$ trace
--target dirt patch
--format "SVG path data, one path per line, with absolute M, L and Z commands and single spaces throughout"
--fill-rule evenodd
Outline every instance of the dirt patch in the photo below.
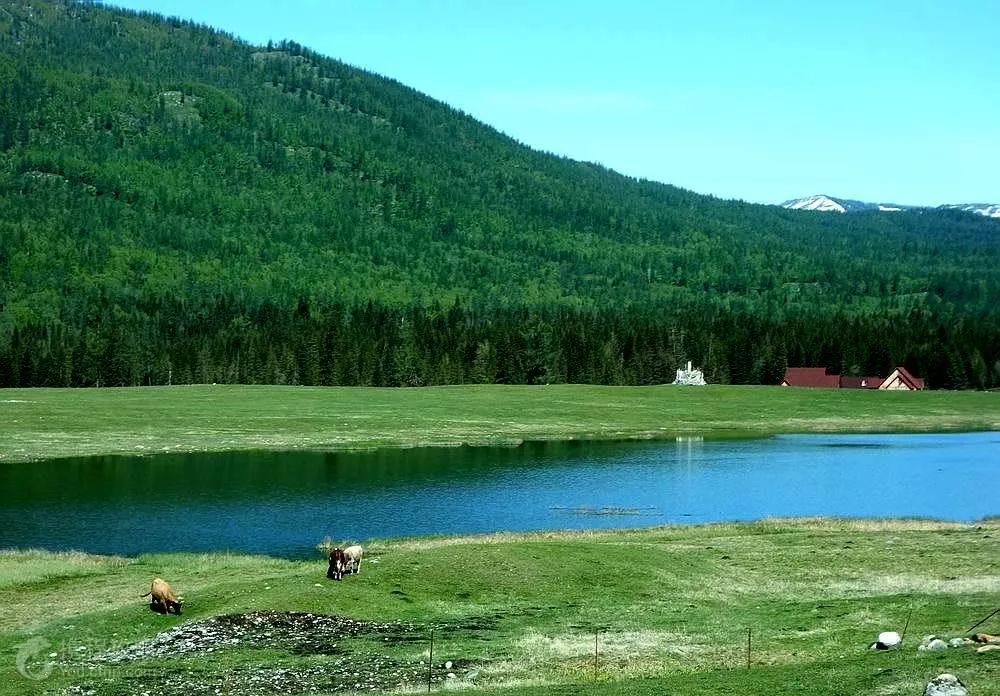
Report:
M 414 686 L 426 682 L 426 668 L 404 664 L 382 657 L 354 655 L 330 660 L 321 666 L 294 666 L 253 665 L 228 667 L 224 672 L 212 672 L 159 665 L 149 669 L 130 673 L 127 687 L 115 681 L 113 693 L 125 696 L 216 696 L 221 693 L 230 696 L 269 696 L 273 694 L 383 691 Z M 85 685 L 72 687 L 66 692 L 67 696 L 82 696 L 105 693 L 100 683 L 92 682 Z M 442 669 L 434 669 L 433 682 L 439 685 L 446 677 Z
M 224 615 L 183 624 L 144 641 L 91 657 L 88 664 L 104 674 L 105 683 L 99 675 L 64 692 L 68 696 L 103 693 L 113 685 L 114 693 L 154 696 L 195 696 L 223 694 L 234 696 L 264 696 L 281 693 L 384 691 L 425 684 L 429 674 L 426 663 L 389 654 L 395 646 L 425 640 L 427 628 L 408 623 L 363 621 L 344 616 L 295 612 L 258 611 L 250 613 Z M 248 663 L 227 665 L 223 671 L 204 661 L 183 659 L 239 650 L 277 649 L 288 652 L 289 656 L 261 664 Z M 435 664 L 431 671 L 432 683 L 475 679 L 479 667 L 467 660 L 453 658 L 447 663 Z M 124 692 L 117 671 L 127 669 L 129 686 Z M 470 626 L 454 626 L 450 630 L 475 630 Z
M 96 656 L 93 660 L 108 663 L 120 663 L 138 660 L 195 653 L 204 654 L 230 648 L 280 648 L 299 655 L 330 655 L 344 652 L 338 643 L 344 639 L 376 635 L 391 643 L 408 642 L 418 636 L 416 626 L 412 624 L 367 622 L 341 616 L 295 612 L 260 611 L 251 613 L 224 615 L 200 621 L 188 622 L 149 639 L 123 648 Z

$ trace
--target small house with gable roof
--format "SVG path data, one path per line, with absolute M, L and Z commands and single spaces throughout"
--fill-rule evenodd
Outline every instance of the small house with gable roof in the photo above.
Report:
M 921 390 L 925 387 L 923 379 L 912 376 L 904 367 L 898 366 L 877 388 L 881 390 Z

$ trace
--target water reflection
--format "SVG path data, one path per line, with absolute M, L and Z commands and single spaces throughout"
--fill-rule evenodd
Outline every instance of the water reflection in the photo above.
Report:
M 130 554 L 146 551 L 235 549 L 295 556 L 312 554 L 314 544 L 328 534 L 342 540 L 420 534 L 559 528 L 619 527 L 673 522 L 751 519 L 772 515 L 925 516 L 966 521 L 1000 512 L 998 499 L 982 492 L 1000 490 L 1000 444 L 996 434 L 789 436 L 753 441 L 705 441 L 695 438 L 659 443 L 529 443 L 519 447 L 388 450 L 360 453 L 280 453 L 174 454 L 140 458 L 108 457 L 0 466 L 0 546 L 67 548 Z

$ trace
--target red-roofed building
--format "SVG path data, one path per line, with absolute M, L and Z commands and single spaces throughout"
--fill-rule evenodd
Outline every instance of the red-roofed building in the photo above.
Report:
M 781 384 L 783 386 L 825 388 L 838 388 L 840 385 L 840 379 L 838 375 L 834 375 L 828 374 L 825 368 L 796 367 L 790 367 L 786 369 L 784 378 Z
M 858 377 L 841 375 L 839 387 L 843 389 L 877 389 L 883 382 L 883 378 L 876 376 L 868 376 Z
M 903 367 L 898 367 L 884 380 L 877 376 L 854 377 L 829 374 L 825 368 L 799 367 L 788 367 L 786 371 L 781 386 L 821 388 L 902 390 L 919 390 L 924 389 L 924 380 L 913 376 Z
M 895 369 L 877 388 L 881 390 L 920 390 L 924 389 L 924 380 L 911 375 L 904 367 L 900 366 Z

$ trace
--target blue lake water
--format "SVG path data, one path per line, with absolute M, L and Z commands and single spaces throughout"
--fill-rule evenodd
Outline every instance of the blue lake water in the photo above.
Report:
M 968 522 L 1000 513 L 1000 432 L 956 434 L 890 435 L 799 435 L 736 441 L 528 443 L 518 447 L 389 450 L 361 453 L 238 453 L 86 458 L 0 466 L 0 547 L 76 549 L 102 553 L 135 554 L 148 551 L 230 549 L 295 557 L 315 555 L 314 545 L 325 537 L 356 540 L 415 535 L 574 528 L 598 528 L 755 519 L 772 516 L 927 517 Z

